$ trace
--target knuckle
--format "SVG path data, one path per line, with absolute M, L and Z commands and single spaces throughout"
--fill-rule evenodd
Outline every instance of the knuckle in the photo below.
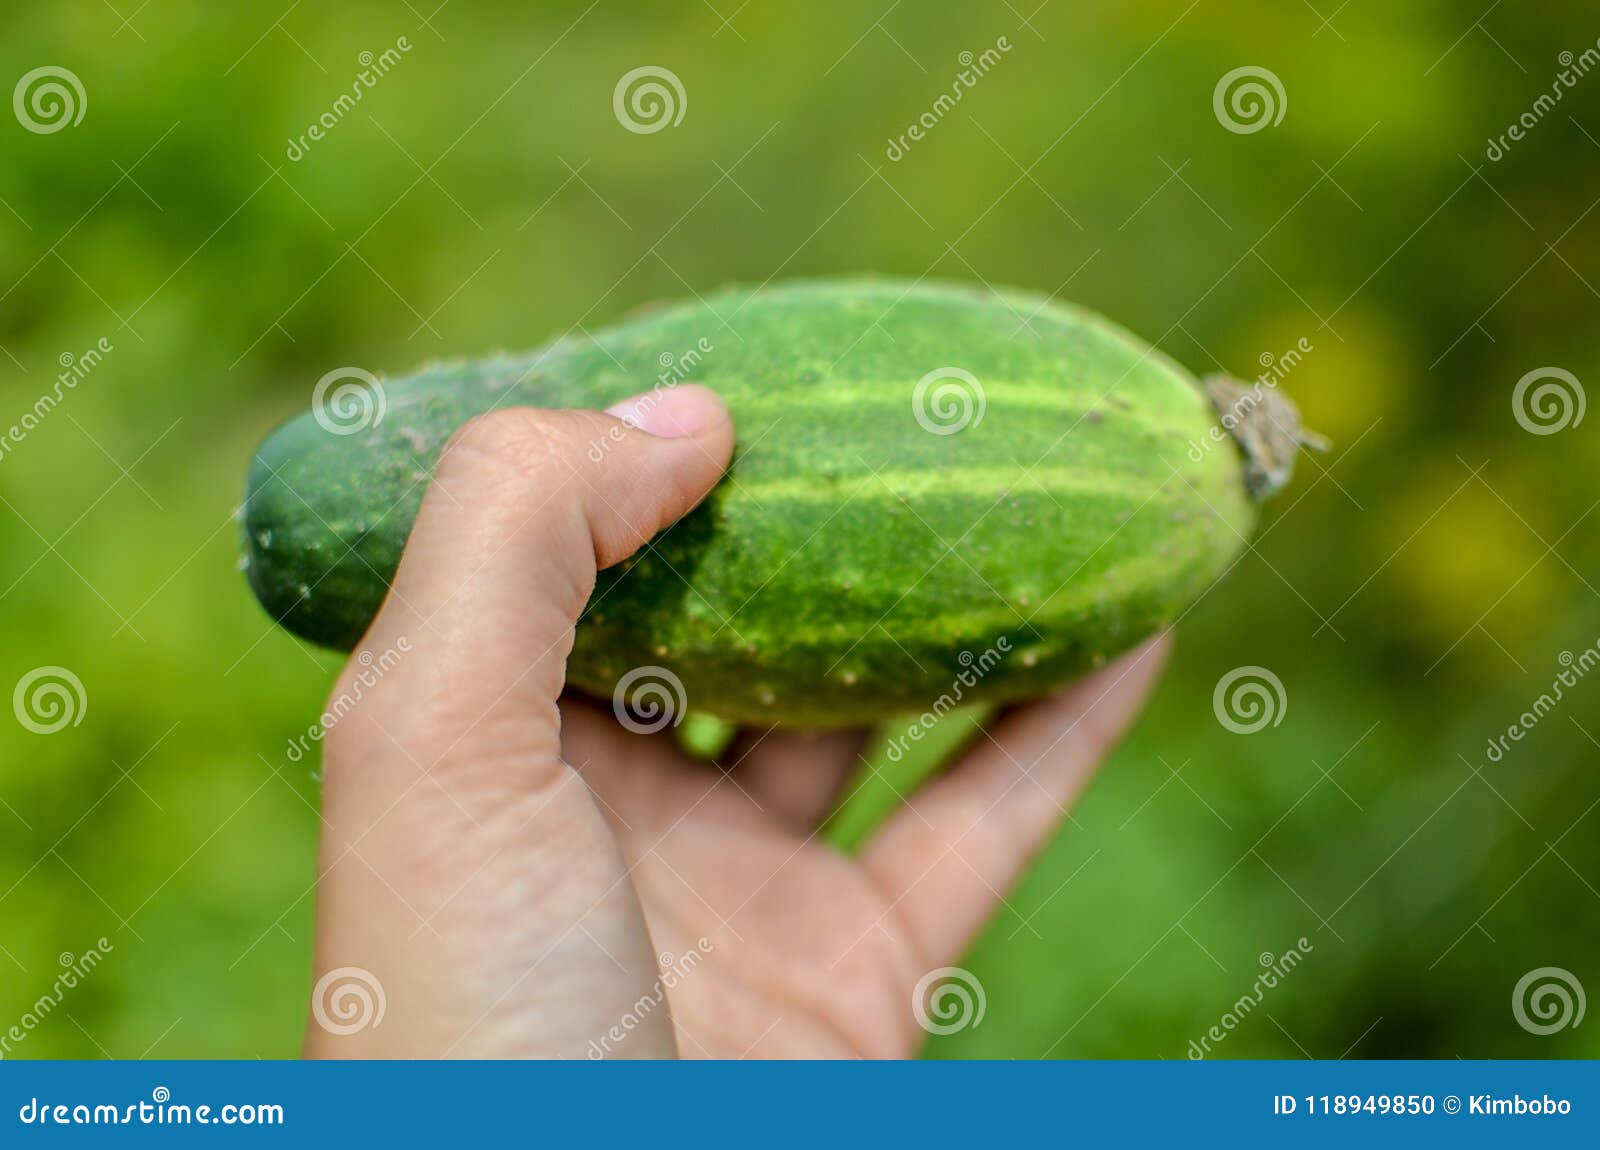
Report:
M 435 479 L 447 485 L 464 484 L 521 493 L 531 487 L 544 486 L 573 466 L 572 457 L 583 450 L 582 437 L 569 413 L 526 408 L 502 408 L 473 417 L 453 434 L 441 455 L 435 470 Z
M 446 446 L 440 462 L 473 460 L 486 461 L 501 465 L 520 464 L 546 453 L 560 444 L 551 413 L 529 408 L 503 408 L 477 415 L 458 428 Z

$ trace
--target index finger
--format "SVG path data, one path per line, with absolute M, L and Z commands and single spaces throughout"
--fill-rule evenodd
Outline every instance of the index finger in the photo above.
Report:
M 956 959 L 1031 861 L 1049 840 L 1096 769 L 1133 723 L 1164 665 L 1170 645 L 1165 632 L 1101 670 L 1040 701 L 1023 706 L 1004 716 L 951 770 L 913 795 L 866 845 L 860 860 L 888 895 L 921 955 L 938 964 Z

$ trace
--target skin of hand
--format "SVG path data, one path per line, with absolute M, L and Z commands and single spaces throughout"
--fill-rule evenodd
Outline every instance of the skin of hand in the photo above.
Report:
M 668 736 L 628 732 L 607 709 L 564 694 L 565 661 L 599 570 L 623 560 L 696 505 L 721 477 L 734 447 L 731 420 L 714 392 L 682 384 L 601 412 L 501 409 L 460 430 L 441 457 L 386 603 L 334 690 L 336 721 L 324 738 L 325 790 L 316 919 L 316 989 L 305 1049 L 314 1057 L 912 1057 L 924 1037 L 911 1006 L 921 976 L 956 962 L 1138 711 L 1165 658 L 1166 639 L 1154 640 L 1059 693 L 1003 714 L 963 757 L 896 811 L 853 858 L 838 852 L 815 833 L 858 760 L 864 733 L 747 733 L 716 766 L 685 759 Z M 365 985 L 365 1014 L 353 1020 L 338 983 L 352 976 Z

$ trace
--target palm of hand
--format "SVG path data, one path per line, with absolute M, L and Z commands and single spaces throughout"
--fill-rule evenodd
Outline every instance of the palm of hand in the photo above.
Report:
M 818 835 L 818 825 L 859 762 L 860 734 L 805 735 L 770 732 L 745 738 L 716 767 L 684 757 L 666 737 L 633 735 L 587 703 L 563 700 L 563 757 L 578 770 L 615 833 L 664 970 L 680 1053 L 687 1057 L 910 1057 L 925 1037 L 913 1009 L 913 994 L 925 973 L 955 962 L 1032 856 L 1064 816 L 1066 807 L 1137 708 L 1162 659 L 1146 650 L 1002 721 L 949 771 L 896 812 L 853 859 Z
M 664 738 L 632 735 L 583 705 L 564 705 L 564 754 L 588 783 L 616 833 L 664 969 L 671 972 L 669 998 L 682 1055 L 720 1058 L 910 1056 L 919 1036 L 909 1004 L 913 985 L 927 967 L 884 893 L 863 865 L 838 852 L 815 832 L 833 791 L 856 762 L 860 737 L 769 734 L 729 755 L 730 770 L 690 760 Z

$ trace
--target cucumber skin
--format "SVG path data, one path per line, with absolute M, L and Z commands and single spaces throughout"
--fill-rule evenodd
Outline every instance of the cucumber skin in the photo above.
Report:
M 253 459 L 243 511 L 247 577 L 267 612 L 290 630 L 319 644 L 351 649 L 381 605 L 438 454 L 456 428 L 478 412 L 506 405 L 601 408 L 656 386 L 664 357 L 710 346 L 683 379 L 718 390 L 733 415 L 738 443 L 729 475 L 699 507 L 631 559 L 601 574 L 568 663 L 569 684 L 603 698 L 632 667 L 662 666 L 682 680 L 689 705 L 735 722 L 820 727 L 859 725 L 940 700 L 1008 702 L 1042 694 L 1168 625 L 1233 563 L 1254 523 L 1239 456 L 1226 442 L 1196 453 L 1216 419 L 1191 374 L 1100 316 L 1028 293 L 878 279 L 801 281 L 767 289 L 729 289 L 694 303 L 647 310 L 586 340 L 563 339 L 532 353 L 441 365 L 384 384 L 386 414 L 359 434 L 331 435 L 307 411 L 270 434 Z M 954 435 L 932 435 L 913 416 L 912 387 L 928 372 L 953 365 L 974 374 L 986 393 L 983 417 Z

